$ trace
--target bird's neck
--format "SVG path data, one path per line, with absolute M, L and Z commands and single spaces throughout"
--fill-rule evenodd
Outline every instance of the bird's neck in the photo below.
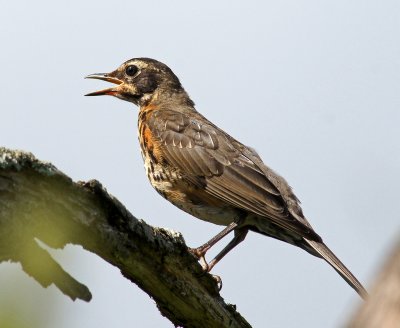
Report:
M 163 107 L 177 108 L 182 107 L 188 107 L 186 106 L 194 107 L 194 102 L 190 98 L 184 89 L 181 89 L 172 91 L 162 90 L 157 90 L 150 94 L 145 94 L 139 101 L 139 105 L 140 109 L 150 106 L 153 107 L 158 107 L 162 104 Z

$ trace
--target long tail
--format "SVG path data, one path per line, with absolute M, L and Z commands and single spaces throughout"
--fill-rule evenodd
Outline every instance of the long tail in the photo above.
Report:
M 368 295 L 366 290 L 358 280 L 334 254 L 324 243 L 310 240 L 304 238 L 304 241 L 313 249 L 336 270 L 347 283 L 365 300 Z

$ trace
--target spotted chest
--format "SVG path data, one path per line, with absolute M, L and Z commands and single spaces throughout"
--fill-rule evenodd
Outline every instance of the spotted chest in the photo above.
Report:
M 159 194 L 176 206 L 186 212 L 200 219 L 217 224 L 224 225 L 228 225 L 237 214 L 235 209 L 231 208 L 228 204 L 214 197 L 207 193 L 204 187 L 194 184 L 177 168 L 170 165 L 163 157 L 163 146 L 160 140 L 148 125 L 149 118 L 152 113 L 153 108 L 143 108 L 139 113 L 138 130 L 142 156 L 146 173 L 151 184 Z
M 144 162 L 144 167 L 148 178 L 151 184 L 163 197 L 168 199 L 169 194 L 175 190 L 176 190 L 176 185 L 180 179 L 179 174 L 175 171 L 170 170 L 161 164 L 153 161 L 153 159 L 149 155 L 142 151 L 142 155 Z
M 152 161 L 152 157 L 147 153 L 142 150 L 142 154 L 144 161 L 144 166 L 149 180 L 154 189 L 167 200 L 182 210 L 202 220 L 221 225 L 227 225 L 232 222 L 233 218 L 237 217 L 237 211 L 223 202 L 212 197 L 206 193 L 204 189 L 199 188 L 193 185 L 189 182 L 177 171 L 171 168 Z
M 189 183 L 185 180 L 180 171 L 164 162 L 162 156 L 162 150 L 158 149 L 157 140 L 149 141 L 148 136 L 147 128 L 142 128 L 142 134 L 139 128 L 139 139 L 141 146 L 141 152 L 144 163 L 145 172 L 153 188 L 166 199 L 183 210 L 187 211 L 187 207 L 191 202 L 190 198 L 187 191 L 191 189 Z
M 179 179 L 177 172 L 168 167 L 163 163 L 163 159 L 161 145 L 160 143 L 154 135 L 147 123 L 149 115 L 155 109 L 151 107 L 142 109 L 139 114 L 138 127 L 138 135 L 140 147 L 146 173 L 151 184 L 159 193 L 165 197 L 167 192 L 173 187 L 173 182 Z

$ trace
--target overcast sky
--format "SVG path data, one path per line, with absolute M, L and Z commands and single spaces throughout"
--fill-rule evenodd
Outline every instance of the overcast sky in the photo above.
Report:
M 170 228 L 182 232 L 188 245 L 194 247 L 204 243 L 222 228 L 198 220 L 180 211 L 161 198 L 151 187 L 144 172 L 137 139 L 136 123 L 138 110 L 134 105 L 109 97 L 88 98 L 82 95 L 107 85 L 103 82 L 83 79 L 86 74 L 111 71 L 127 59 L 144 56 L 161 60 L 173 69 L 196 104 L 197 110 L 242 142 L 255 148 L 267 164 L 287 179 L 302 202 L 305 214 L 315 229 L 329 246 L 367 287 L 399 233 L 400 227 L 399 185 L 400 181 L 400 1 L 316 1 L 310 0 L 260 1 L 142 1 L 3 1 L 0 13 L 1 66 L 0 109 L 1 113 L 0 146 L 31 151 L 40 159 L 50 161 L 75 180 L 97 179 L 135 215 L 152 225 Z M 221 294 L 255 327 L 339 327 L 359 303 L 359 297 L 328 264 L 295 247 L 255 234 L 249 234 L 246 240 L 212 270 L 222 277 L 224 284 Z M 0 322 L 7 315 L 17 312 L 22 327 L 32 327 L 33 313 L 48 321 L 48 327 L 172 327 L 169 321 L 160 316 L 153 301 L 136 286 L 128 282 L 115 268 L 96 256 L 76 247 L 69 246 L 66 250 L 53 253 L 69 273 L 92 289 L 93 299 L 90 303 L 72 302 L 53 287 L 44 289 L 21 271 L 18 265 L 0 264 L 0 289 L 13 293 L 0 293 Z

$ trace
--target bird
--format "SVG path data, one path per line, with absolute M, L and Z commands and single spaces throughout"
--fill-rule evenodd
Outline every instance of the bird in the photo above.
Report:
M 364 299 L 368 294 L 363 286 L 351 272 L 325 244 L 322 239 L 314 230 L 304 215 L 299 200 L 285 179 L 265 164 L 254 149 L 243 144 L 218 127 L 197 111 L 194 104 L 178 78 L 168 66 L 161 62 L 150 58 L 134 58 L 125 62 L 112 72 L 90 74 L 85 78 L 103 80 L 111 83 L 115 86 L 86 94 L 86 96 L 95 96 L 108 95 L 130 102 L 139 107 L 138 120 L 138 137 L 146 173 L 151 184 L 160 195 L 177 207 L 195 217 L 205 221 L 225 227 L 221 232 L 199 247 L 188 249 L 200 262 L 205 272 L 209 272 L 227 253 L 244 240 L 249 230 L 296 246 L 315 256 L 323 259 L 336 270 L 343 279 Z M 209 249 L 233 230 L 233 239 L 208 263 L 204 257 Z

